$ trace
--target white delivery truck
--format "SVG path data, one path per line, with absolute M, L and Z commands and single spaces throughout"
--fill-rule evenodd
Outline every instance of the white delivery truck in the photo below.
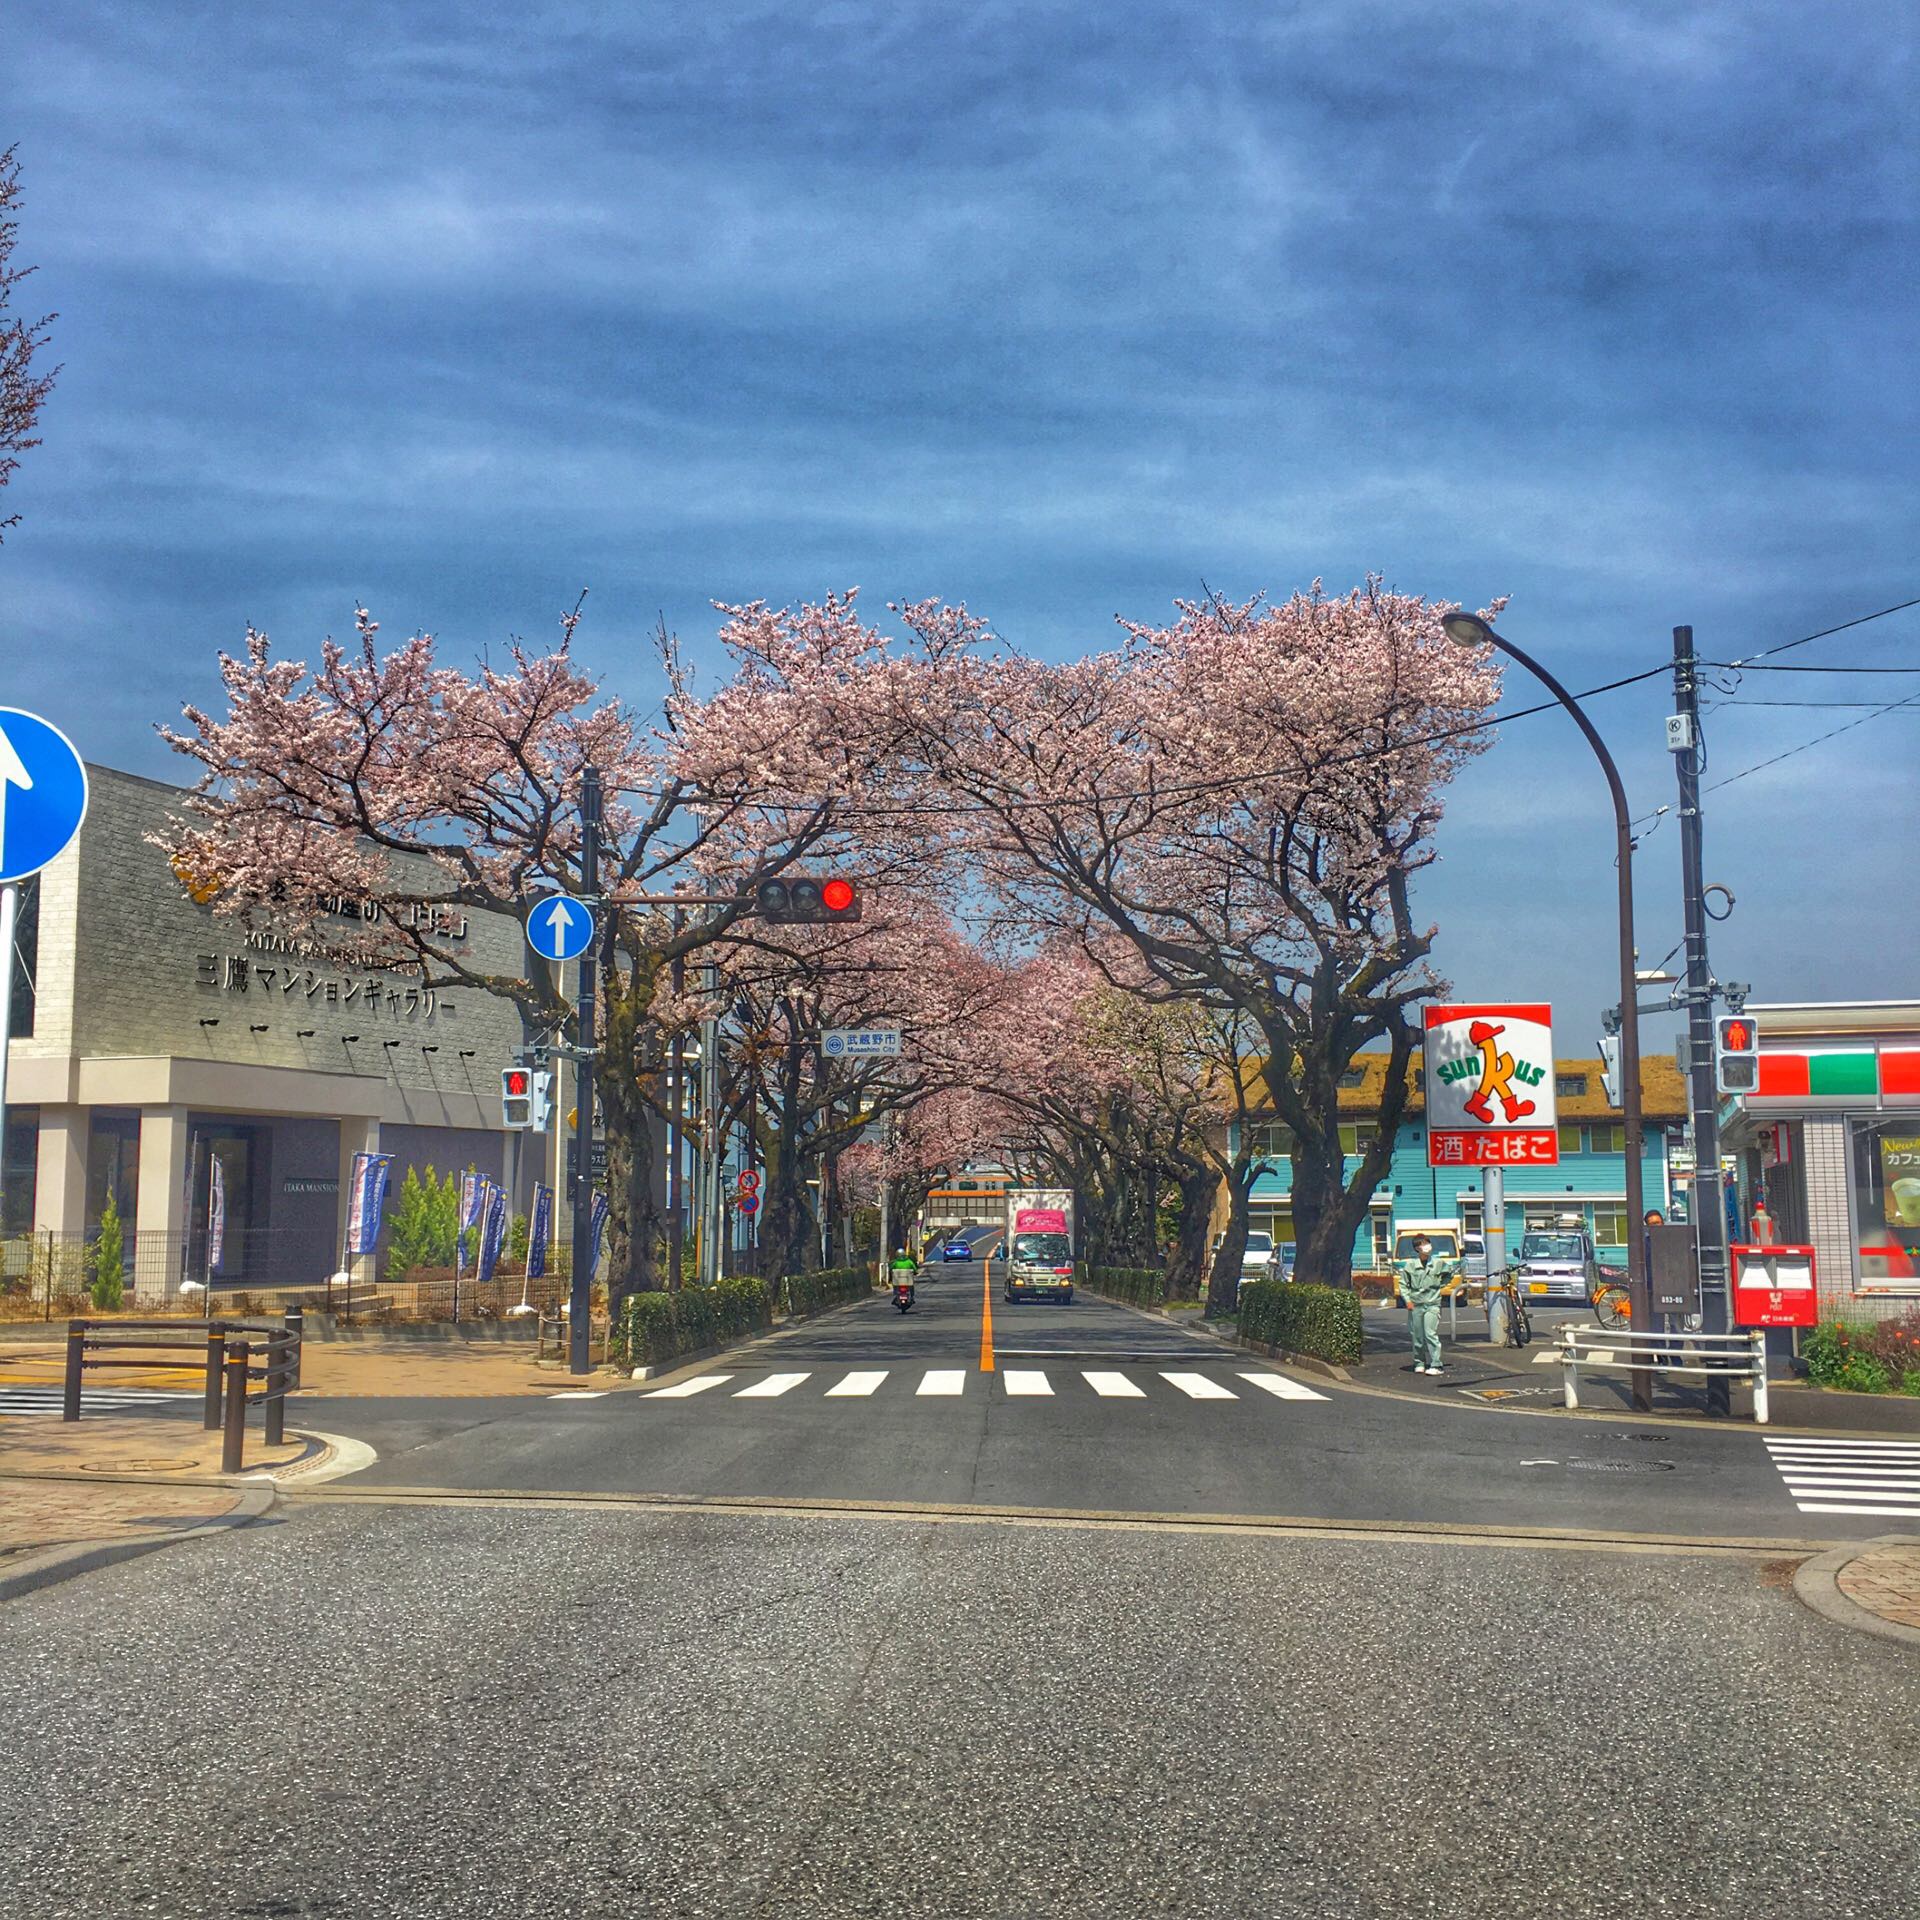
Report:
M 1073 1293 L 1073 1196 L 1069 1189 L 1009 1188 L 1006 1197 L 1003 1298 L 1010 1304 L 1039 1299 L 1054 1299 L 1071 1305 Z

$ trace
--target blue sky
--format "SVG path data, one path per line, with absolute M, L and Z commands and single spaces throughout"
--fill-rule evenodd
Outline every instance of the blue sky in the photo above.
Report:
M 369 603 L 392 636 L 425 625 L 462 653 L 515 631 L 542 636 L 588 584 L 583 657 L 638 700 L 658 694 L 646 638 L 659 614 L 700 647 L 717 597 L 963 598 L 1024 647 L 1057 656 L 1110 643 L 1114 613 L 1153 618 L 1204 582 L 1233 597 L 1380 572 L 1405 591 L 1514 602 L 1502 626 L 1582 688 L 1656 662 L 1688 620 L 1706 657 L 1728 660 L 1920 592 L 1915 530 L 1916 30 L 1910 8 L 1740 4 L 866 5 L 239 7 L 14 0 L 0 138 L 21 143 L 33 301 L 58 308 L 62 379 L 10 500 L 28 518 L 0 551 L 6 699 L 66 723 L 94 759 L 169 774 L 151 725 L 212 688 L 212 657 L 252 620 L 298 651 Z M 1913 995 L 1917 718 L 1894 714 L 1711 798 L 1708 869 L 1740 898 L 1714 957 L 1767 998 Z M 1461 783 L 1426 899 L 1442 926 L 1439 960 L 1465 993 L 1552 998 L 1570 1051 L 1612 998 L 1610 824 L 1599 776 L 1568 723 L 1520 720 Z M 1755 675 L 1708 718 L 1712 780 L 1857 716 L 1746 700 L 1899 698 L 1920 678 Z M 1658 682 L 1595 704 L 1641 812 L 1672 799 Z M 1677 838 L 1663 822 L 1641 859 L 1642 950 L 1650 964 L 1679 936 Z M 1920 608 L 1786 657 L 1920 667 Z

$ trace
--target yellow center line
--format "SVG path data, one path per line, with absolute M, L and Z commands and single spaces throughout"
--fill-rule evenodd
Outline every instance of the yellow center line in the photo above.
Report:
M 983 1261 L 983 1307 L 979 1366 L 983 1373 L 995 1372 L 995 1365 L 992 1332 L 991 1297 L 991 1257 Z

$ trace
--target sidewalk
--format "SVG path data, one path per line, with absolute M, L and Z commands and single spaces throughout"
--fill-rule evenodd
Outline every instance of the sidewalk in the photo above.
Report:
M 0 1421 L 0 1594 L 91 1558 L 74 1550 L 89 1547 L 136 1548 L 186 1534 L 236 1515 L 264 1510 L 263 1492 L 220 1480 L 221 1437 L 180 1421 L 143 1415 L 121 1418 L 95 1417 L 71 1424 L 44 1417 Z M 267 1449 L 255 1433 L 249 1435 L 248 1473 L 284 1466 L 307 1451 L 303 1439 Z
M 1898 1642 L 1920 1651 L 1920 1536 L 1885 1536 L 1862 1545 L 1850 1545 L 1805 1561 L 1794 1577 L 1795 1591 L 1808 1606 L 1836 1624 Z

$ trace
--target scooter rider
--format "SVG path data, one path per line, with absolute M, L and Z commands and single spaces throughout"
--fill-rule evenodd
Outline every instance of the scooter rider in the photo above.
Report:
M 903 1287 L 909 1304 L 913 1298 L 918 1269 L 910 1253 L 903 1249 L 895 1252 L 890 1263 L 890 1277 L 895 1297 Z

